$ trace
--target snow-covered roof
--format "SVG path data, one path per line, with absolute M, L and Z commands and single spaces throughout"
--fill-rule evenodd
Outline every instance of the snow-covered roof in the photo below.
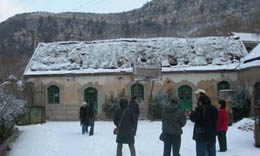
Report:
M 244 42 L 255 42 L 260 43 L 260 34 L 248 33 L 234 32 L 232 32 L 233 35 L 239 37 L 240 40 Z
M 233 39 L 229 37 L 206 37 L 202 38 L 161 38 L 139 39 L 119 39 L 77 42 L 73 41 L 45 43 L 39 43 L 30 61 L 25 70 L 24 75 L 76 74 L 97 73 L 109 73 L 120 72 L 122 71 L 131 73 L 133 64 L 142 65 L 146 66 L 157 62 L 161 63 L 163 72 L 189 70 L 187 71 L 210 70 L 234 70 L 237 66 L 241 59 L 247 55 L 247 52 L 240 40 Z
M 239 67 L 239 69 L 243 69 L 251 67 L 260 66 L 260 42 L 247 56 L 242 60 L 244 60 L 242 64 Z

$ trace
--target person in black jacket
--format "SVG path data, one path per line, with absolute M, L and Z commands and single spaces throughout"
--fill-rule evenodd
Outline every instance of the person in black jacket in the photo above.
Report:
M 173 156 L 180 156 L 179 151 L 180 151 L 181 141 L 182 128 L 186 123 L 186 118 L 185 113 L 182 108 L 178 105 L 178 100 L 179 99 L 175 98 L 171 100 L 171 104 L 163 107 L 162 116 L 162 129 L 163 133 L 160 135 L 165 135 L 163 136 L 164 148 L 164 152 L 163 156 L 170 156 L 171 154 L 171 147 L 172 149 Z
M 135 120 L 134 114 L 132 110 L 128 108 L 128 101 L 126 98 L 122 98 L 119 102 L 120 107 L 115 114 L 113 121 L 115 125 L 116 125 L 118 129 L 118 133 L 116 138 L 117 146 L 117 152 L 116 156 L 122 156 L 122 148 L 123 144 L 128 144 L 130 149 L 131 156 L 136 156 L 134 144 L 135 143 L 133 131 Z
M 208 156 L 216 156 L 216 128 L 218 117 L 218 113 L 217 108 L 211 105 L 211 103 L 210 99 L 207 95 L 203 94 L 202 93 L 199 97 L 198 104 L 194 112 L 188 113 L 192 122 L 195 122 L 193 136 L 193 138 L 196 142 L 196 155 L 199 156 L 206 156 L 206 153 L 208 153 Z
M 134 116 L 135 122 L 133 130 L 135 136 L 136 134 L 138 122 L 138 118 L 140 113 L 139 104 L 137 102 L 137 96 L 133 96 L 129 104 L 129 108 L 132 109 L 132 110 L 134 114 Z
M 87 106 L 86 102 L 83 102 L 82 106 L 80 108 L 79 119 L 80 117 L 80 124 L 82 127 L 82 134 L 85 135 L 83 134 L 88 133 L 88 129 L 87 114 Z
M 90 135 L 94 135 L 94 124 L 95 120 L 96 112 L 94 108 L 94 102 L 91 101 L 89 107 L 88 106 L 87 117 L 88 124 L 90 127 L 90 131 L 89 135 L 92 136 Z

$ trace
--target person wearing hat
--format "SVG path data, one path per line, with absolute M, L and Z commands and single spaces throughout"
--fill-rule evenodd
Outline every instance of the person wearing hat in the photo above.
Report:
M 194 112 L 186 113 L 189 115 L 192 122 L 195 122 L 194 127 L 193 134 L 193 138 L 196 142 L 196 156 L 206 156 L 208 153 L 208 156 L 216 156 L 216 138 L 217 128 L 216 128 L 218 117 L 218 112 L 217 108 L 211 105 L 211 101 L 210 99 L 205 93 L 201 92 L 196 92 L 198 97 L 197 107 L 196 107 Z
M 197 101 L 199 100 L 200 95 L 206 95 L 206 91 L 202 89 L 198 89 L 193 93 L 195 93 Z
M 197 102 L 197 106 L 196 107 L 200 105 L 199 100 L 200 96 L 206 95 L 206 91 L 202 89 L 197 89 L 194 93 L 196 97 Z M 191 116 L 190 115 L 192 111 L 191 110 L 187 110 L 186 114 L 187 112 L 187 116 Z
M 82 127 L 82 134 L 85 135 L 83 134 L 88 133 L 88 124 L 87 119 L 88 121 L 87 116 L 87 103 L 84 101 L 81 106 L 80 109 L 79 117 L 80 119 L 80 124 Z
M 173 156 L 180 156 L 180 152 L 179 154 L 181 143 L 181 134 L 183 133 L 182 128 L 183 127 L 185 126 L 186 122 L 186 118 L 184 110 L 182 109 L 178 103 L 178 99 L 177 98 L 173 98 L 172 100 L 171 98 L 171 103 L 168 105 L 163 107 L 162 116 L 162 133 L 160 137 L 160 138 L 164 143 L 164 149 L 163 156 L 170 156 L 171 154 L 171 148 L 172 150 Z

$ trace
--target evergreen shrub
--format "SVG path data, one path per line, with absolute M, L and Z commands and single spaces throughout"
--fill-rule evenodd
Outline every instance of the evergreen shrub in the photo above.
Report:
M 21 100 L 17 100 L 14 96 L 7 94 L 0 86 L 0 143 L 1 143 L 8 137 L 12 134 L 15 123 L 21 118 L 19 118 L 25 111 L 25 106 L 24 108 L 25 102 L 26 101 Z

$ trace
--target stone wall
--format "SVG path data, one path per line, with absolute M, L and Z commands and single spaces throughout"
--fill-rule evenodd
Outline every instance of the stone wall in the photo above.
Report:
M 115 96 L 119 96 L 122 91 L 125 91 L 125 95 L 130 98 L 131 96 L 131 86 L 136 83 L 133 80 L 133 75 L 127 74 L 113 74 L 109 74 L 85 75 L 52 76 L 30 77 L 26 80 L 29 81 L 34 82 L 35 91 L 34 100 L 36 105 L 41 105 L 46 106 L 46 116 L 47 120 L 78 120 L 79 107 L 80 107 L 84 99 L 84 90 L 89 87 L 92 87 L 96 89 L 98 93 L 98 119 L 106 119 L 106 115 L 102 110 L 102 106 L 105 100 L 105 97 L 109 97 L 112 93 Z M 232 88 L 236 86 L 237 78 L 237 72 L 218 72 L 185 72 L 163 73 L 161 81 L 150 82 L 146 81 L 138 82 L 144 86 L 144 101 L 140 104 L 141 114 L 141 118 L 145 119 L 148 115 L 148 109 L 150 98 L 155 96 L 160 90 L 164 91 L 178 97 L 178 88 L 183 85 L 189 85 L 192 89 L 192 93 L 198 88 L 202 88 L 206 90 L 208 95 L 211 97 L 213 104 L 217 104 L 217 83 L 224 80 L 229 82 Z M 60 90 L 60 104 L 48 104 L 47 95 L 47 88 L 52 85 L 56 85 Z M 192 94 L 192 107 L 195 108 L 196 104 L 196 100 L 194 94 Z

